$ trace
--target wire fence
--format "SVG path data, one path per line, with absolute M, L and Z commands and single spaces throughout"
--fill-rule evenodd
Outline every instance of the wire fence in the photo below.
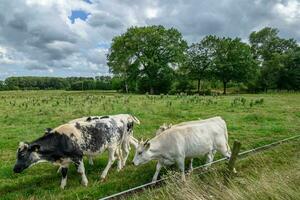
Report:
M 151 186 L 157 185 L 170 178 L 172 178 L 169 176 L 167 177 L 165 177 L 154 182 L 151 182 L 135 187 L 123 191 L 103 198 L 98 199 L 100 200 L 104 200 L 121 198 L 121 197 L 140 190 L 143 189 L 147 188 Z M 297 136 L 294 136 L 287 138 L 268 144 L 255 148 L 248 150 L 242 152 L 237 155 L 241 156 L 244 156 L 249 154 L 254 153 L 268 149 L 272 147 L 283 143 L 288 141 L 300 138 L 300 135 L 295 135 Z M 209 163 L 196 167 L 192 168 L 195 170 L 200 169 L 202 169 L 210 165 L 222 162 L 228 159 L 225 158 L 222 158 Z

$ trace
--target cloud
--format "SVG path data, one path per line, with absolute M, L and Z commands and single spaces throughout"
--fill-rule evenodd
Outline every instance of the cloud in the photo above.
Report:
M 279 28 L 281 37 L 294 38 L 300 43 L 300 2 L 296 0 L 221 0 L 206 0 L 202 1 L 194 0 L 183 1 L 179 0 L 84 0 L 0 0 L 0 79 L 14 75 L 89 76 L 93 76 L 101 74 L 108 74 L 108 68 L 106 64 L 106 55 L 110 46 L 112 38 L 125 32 L 128 27 L 135 26 L 156 25 L 160 24 L 169 28 L 173 27 L 178 29 L 189 43 L 196 42 L 206 35 L 211 34 L 220 36 L 239 37 L 246 41 L 250 32 L 258 30 L 266 26 Z

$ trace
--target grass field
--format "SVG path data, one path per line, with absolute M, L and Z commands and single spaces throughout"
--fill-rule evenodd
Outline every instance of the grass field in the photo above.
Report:
M 107 162 L 107 157 L 106 153 L 96 159 L 94 166 L 89 166 L 86 159 L 85 164 L 90 186 L 86 187 L 80 186 L 80 178 L 72 165 L 69 173 L 67 186 L 64 191 L 59 188 L 61 176 L 56 173 L 57 167 L 44 163 L 34 166 L 20 174 L 13 174 L 12 170 L 15 160 L 15 156 L 19 141 L 31 141 L 43 134 L 45 127 L 55 127 L 72 119 L 84 116 L 124 113 L 132 113 L 140 119 L 141 125 L 135 127 L 134 135 L 138 138 L 152 138 L 157 127 L 165 122 L 176 124 L 176 123 L 200 118 L 204 119 L 210 117 L 219 115 L 225 119 L 228 125 L 230 144 L 236 139 L 242 141 L 242 150 L 249 149 L 300 133 L 300 94 L 268 94 L 212 97 L 190 96 L 172 96 L 124 95 L 115 93 L 89 92 L 41 91 L 19 91 L 17 92 L 0 92 L 0 199 L 95 199 L 145 183 L 150 181 L 155 170 L 155 161 L 142 166 L 136 167 L 129 163 L 122 171 L 118 173 L 115 165 L 109 172 L 106 182 L 100 183 L 99 177 Z M 198 159 L 195 165 L 200 164 L 204 159 Z M 134 156 L 132 150 L 130 159 Z
M 187 179 L 186 183 L 182 183 L 178 172 L 161 187 L 152 189 L 148 189 L 142 193 L 137 193 L 127 197 L 127 199 L 136 200 L 150 199 L 187 200 L 204 200 L 208 199 L 221 200 L 264 200 L 268 199 L 277 200 L 300 200 L 300 192 L 299 188 L 300 182 L 300 147 L 300 139 L 284 144 L 280 145 L 256 154 L 249 155 L 242 159 L 238 160 L 236 167 L 239 170 L 237 175 L 230 180 L 229 184 L 224 184 L 224 179 L 223 172 L 226 167 L 224 163 L 212 166 L 206 174 L 201 174 L 200 171 L 194 171 Z

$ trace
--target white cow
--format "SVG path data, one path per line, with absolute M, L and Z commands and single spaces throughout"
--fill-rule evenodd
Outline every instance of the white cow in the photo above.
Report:
M 164 131 L 171 128 L 172 127 L 176 127 L 189 124 L 196 124 L 206 122 L 208 120 L 219 120 L 220 117 L 214 117 L 212 118 L 206 119 L 204 120 L 200 119 L 186 122 L 182 122 L 178 124 L 174 125 L 172 123 L 170 124 L 165 123 L 159 127 L 159 128 L 156 132 L 155 134 L 158 135 L 162 133 Z M 190 164 L 189 166 L 190 172 L 193 171 L 193 158 L 190 159 Z M 209 163 L 210 159 L 211 161 L 211 157 L 209 155 L 207 158 L 207 163 Z M 208 165 L 204 168 L 206 169 L 211 165 Z M 215 155 L 215 152 L 214 153 Z
M 150 140 L 145 142 L 141 141 L 136 151 L 135 156 L 133 161 L 135 165 L 138 165 L 146 163 L 151 160 L 158 160 L 155 173 L 153 177 L 152 181 L 156 181 L 161 168 L 166 165 L 177 164 L 182 173 L 182 179 L 185 180 L 185 158 L 194 158 L 203 155 L 207 155 L 208 157 L 207 163 L 213 162 L 214 155 L 217 150 L 226 157 L 228 158 L 232 155 L 228 143 L 228 137 L 226 123 L 221 117 L 215 117 L 205 120 L 186 122 L 172 126 L 168 129 L 162 132 Z

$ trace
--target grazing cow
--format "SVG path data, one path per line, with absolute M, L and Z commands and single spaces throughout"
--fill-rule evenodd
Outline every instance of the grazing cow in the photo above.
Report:
M 114 119 L 123 121 L 127 126 L 126 132 L 129 137 L 124 138 L 124 140 L 120 148 L 117 152 L 119 154 L 115 155 L 117 156 L 119 160 L 122 160 L 121 168 L 123 168 L 125 165 L 131 149 L 130 144 L 134 146 L 136 150 L 138 145 L 138 141 L 137 139 L 133 137 L 133 129 L 134 123 L 139 124 L 140 124 L 140 121 L 135 116 L 128 114 L 118 114 L 116 115 L 110 115 L 109 117 Z M 90 116 L 88 117 L 84 117 L 72 120 L 73 121 L 67 122 L 70 123 L 83 122 L 88 121 L 97 120 L 108 117 L 109 116 Z M 89 164 L 93 166 L 93 155 L 88 155 L 89 159 Z
M 159 127 L 160 128 L 156 131 L 156 135 L 158 135 L 162 133 L 164 131 L 171 128 L 172 127 L 176 127 L 188 124 L 195 124 L 202 123 L 208 120 L 216 120 L 220 119 L 217 117 L 213 117 L 215 118 L 211 118 L 204 120 L 200 120 L 202 119 L 192 121 L 184 122 L 182 122 L 178 124 L 174 125 L 165 123 Z M 191 173 L 193 170 L 193 158 L 191 158 L 190 161 L 189 169 Z M 208 164 L 210 159 L 211 159 L 209 155 L 207 158 L 207 162 Z M 204 168 L 206 169 L 211 165 L 208 165 Z
M 124 120 L 111 118 L 108 116 L 97 119 L 64 124 L 52 130 L 47 129 L 45 135 L 30 143 L 21 142 L 17 152 L 17 161 L 14 167 L 14 172 L 19 173 L 31 166 L 40 162 L 50 162 L 61 167 L 62 180 L 61 181 L 61 188 L 66 187 L 67 177 L 67 173 L 69 164 L 74 163 L 77 168 L 77 170 L 81 175 L 83 185 L 87 186 L 88 182 L 85 172 L 83 160 L 83 155 L 93 155 L 100 154 L 107 149 L 109 153 L 109 161 L 101 176 L 103 180 L 106 176 L 108 171 L 115 160 L 115 154 L 118 154 L 118 147 L 122 145 L 124 141 L 127 141 L 128 133 L 128 127 L 133 125 L 128 124 L 123 121 Z M 120 168 L 121 164 L 117 166 Z
M 151 160 L 158 160 L 155 173 L 153 177 L 152 181 L 156 181 L 161 168 L 166 165 L 171 165 L 175 163 L 177 164 L 182 173 L 182 179 L 185 180 L 185 168 L 184 164 L 185 158 L 194 158 L 203 155 L 208 155 L 208 163 L 212 162 L 215 154 L 216 150 L 220 151 L 225 157 L 229 158 L 231 154 L 230 148 L 228 144 L 228 137 L 226 123 L 221 117 L 216 117 L 205 120 L 188 122 L 186 122 L 172 126 L 146 142 L 141 141 L 136 151 L 135 156 L 133 161 L 135 165 L 138 165 L 146 163 Z

